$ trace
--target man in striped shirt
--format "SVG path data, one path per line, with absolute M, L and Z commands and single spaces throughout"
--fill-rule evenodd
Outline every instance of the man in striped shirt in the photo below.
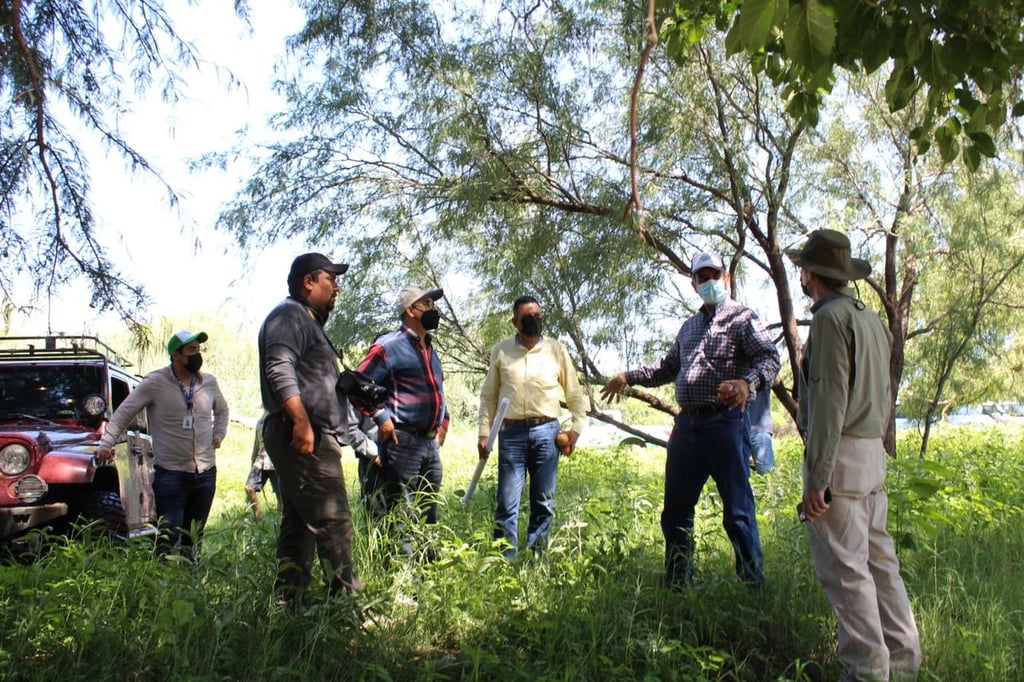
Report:
M 432 344 L 431 332 L 437 328 L 440 316 L 435 303 L 444 295 L 441 288 L 426 291 L 416 286 L 406 286 L 400 294 L 396 306 L 401 323 L 400 329 L 381 335 L 373 344 L 358 369 L 387 390 L 384 406 L 371 415 L 378 426 L 379 461 L 384 477 L 384 492 L 388 512 L 400 505 L 408 523 L 416 523 L 421 517 L 428 524 L 437 523 L 437 499 L 442 481 L 442 468 L 439 449 L 443 444 L 449 427 L 449 416 L 444 397 L 443 374 L 439 357 Z M 412 539 L 407 536 L 403 541 L 403 551 L 408 557 L 413 555 Z M 427 546 L 423 551 L 423 560 L 434 559 L 434 548 Z
M 735 551 L 737 575 L 755 586 L 764 582 L 763 563 L 753 494 L 749 482 L 749 436 L 744 412 L 755 391 L 770 389 L 780 368 L 778 351 L 754 311 L 729 299 L 730 276 L 720 255 L 708 251 L 695 256 L 691 266 L 692 286 L 704 301 L 700 311 L 685 321 L 668 353 L 657 363 L 615 375 L 601 391 L 606 400 L 619 396 L 627 385 L 658 386 L 674 381 L 676 398 L 680 408 L 668 445 L 661 524 L 666 543 L 666 585 L 677 589 L 693 578 L 693 535 L 695 508 L 707 478 L 714 479 L 723 502 L 723 523 Z

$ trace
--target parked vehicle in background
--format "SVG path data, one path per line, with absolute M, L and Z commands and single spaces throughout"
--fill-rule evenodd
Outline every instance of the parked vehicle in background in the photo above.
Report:
M 969 405 L 956 408 L 948 414 L 946 419 L 949 424 L 957 426 L 966 425 L 993 426 L 998 423 L 993 417 L 985 413 L 981 406 L 975 405 Z
M 154 533 L 156 517 L 152 486 L 153 455 L 144 412 L 137 419 L 124 442 L 118 444 L 115 464 L 98 467 L 94 456 L 105 425 L 114 410 L 138 384 L 141 378 L 127 370 L 130 364 L 96 337 L 59 335 L 42 337 L 0 337 L 0 544 L 12 544 L 33 528 L 49 527 L 59 532 L 70 531 L 72 522 L 100 521 L 110 536 L 121 537 Z
M 1011 424 L 1024 424 L 1024 405 L 1012 402 L 991 402 L 986 403 L 981 406 L 983 412 L 994 419 L 997 422 Z
M 671 431 L 671 425 L 638 425 L 624 424 L 621 411 L 616 409 L 601 410 L 600 414 L 623 425 L 624 429 L 593 415 L 588 416 L 587 425 L 577 441 L 576 448 L 588 448 L 615 447 L 627 445 L 635 445 L 643 447 L 649 444 L 647 437 L 655 439 L 663 443 L 667 441 Z M 571 417 L 566 416 L 562 421 L 562 429 L 571 428 Z
M 1006 402 L 1001 404 L 1004 420 L 1011 423 L 1024 424 L 1024 403 L 1014 402 Z

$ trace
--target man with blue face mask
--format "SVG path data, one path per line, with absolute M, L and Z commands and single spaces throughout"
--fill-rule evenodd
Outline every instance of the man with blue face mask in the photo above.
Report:
M 661 524 L 666 544 L 666 585 L 678 589 L 693 578 L 693 537 L 695 508 L 707 478 L 714 479 L 723 502 L 723 524 L 735 551 L 737 575 L 754 586 L 764 582 L 763 563 L 753 495 L 749 482 L 746 405 L 758 390 L 769 390 L 780 368 L 778 351 L 754 311 L 729 299 L 730 276 L 719 254 L 711 252 L 701 252 L 692 260 L 692 286 L 704 303 L 698 312 L 684 322 L 671 349 L 659 362 L 613 376 L 601 391 L 605 400 L 619 397 L 628 385 L 657 386 L 674 381 L 676 398 L 680 407 L 668 445 Z

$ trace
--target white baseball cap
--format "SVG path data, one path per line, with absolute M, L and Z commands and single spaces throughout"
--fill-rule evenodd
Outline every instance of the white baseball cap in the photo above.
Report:
M 727 271 L 722 258 L 717 252 L 708 251 L 698 253 L 693 259 L 691 267 L 691 274 L 695 275 L 700 269 L 709 268 L 722 272 Z

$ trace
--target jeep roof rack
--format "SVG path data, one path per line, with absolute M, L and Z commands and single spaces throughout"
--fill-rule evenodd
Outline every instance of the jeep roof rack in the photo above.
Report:
M 70 336 L 62 334 L 42 336 L 10 336 L 0 337 L 0 362 L 13 359 L 49 359 L 84 358 L 101 359 L 125 367 L 133 366 L 128 360 L 96 337 L 90 336 Z

